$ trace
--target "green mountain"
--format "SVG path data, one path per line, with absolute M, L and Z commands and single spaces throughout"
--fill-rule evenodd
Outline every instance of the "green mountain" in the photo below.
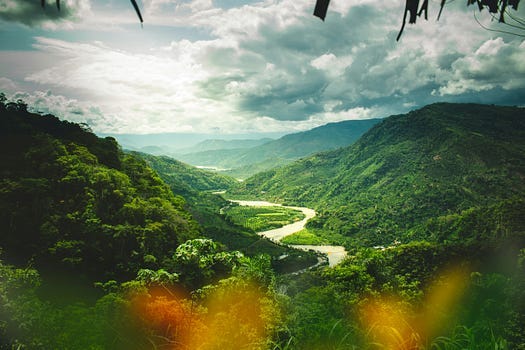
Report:
M 201 152 L 218 150 L 239 149 L 245 149 L 254 147 L 259 146 L 268 142 L 274 140 L 270 138 L 262 138 L 260 139 L 242 139 L 238 140 L 208 139 L 200 142 L 193 146 L 188 148 L 182 149 L 176 151 L 177 154 L 184 154 Z
M 403 242 L 420 239 L 443 241 L 477 239 L 521 235 L 525 234 L 525 200 L 525 109 L 471 104 L 442 104 L 431 105 L 404 115 L 390 116 L 367 132 L 354 144 L 346 148 L 314 155 L 285 167 L 258 174 L 239 185 L 235 193 L 287 203 L 307 205 L 317 209 L 319 215 L 308 226 L 329 236 L 342 238 L 347 244 L 372 245 L 386 245 L 398 240 Z
M 170 188 L 174 194 L 184 197 L 186 201 L 185 207 L 199 224 L 202 229 L 200 234 L 221 243 L 223 247 L 229 250 L 238 250 L 249 256 L 267 254 L 272 257 L 272 266 L 278 272 L 294 270 L 309 264 L 311 259 L 316 260 L 314 255 L 291 249 L 274 243 L 257 235 L 254 231 L 235 224 L 228 216 L 223 213 L 223 208 L 230 207 L 231 203 L 213 192 L 227 190 L 238 182 L 234 179 L 214 172 L 198 169 L 166 156 L 157 156 L 132 152 L 132 154 L 142 158 L 159 176 Z
M 122 280 L 135 277 L 138 270 L 143 267 L 156 268 L 165 259 L 170 259 L 178 245 L 200 235 L 200 228 L 185 208 L 185 200 L 180 196 L 174 195 L 170 189 L 144 161 L 135 155 L 123 153 L 114 138 L 98 138 L 85 127 L 64 121 L 50 115 L 43 116 L 27 112 L 24 102 L 14 103 L 0 104 L 0 216 L 2 260 L 22 266 L 29 262 L 40 270 L 56 274 L 61 271 L 92 281 L 112 279 Z
M 347 146 L 353 143 L 364 133 L 379 121 L 377 118 L 368 120 L 353 120 L 327 124 L 307 131 L 286 135 L 278 139 L 250 148 L 211 150 L 174 156 L 178 159 L 193 165 L 207 166 L 228 169 L 224 173 L 237 177 L 245 177 L 276 166 L 290 163 L 290 162 L 317 152 Z
M 230 205 L 227 201 L 212 192 L 229 189 L 237 182 L 233 179 L 213 172 L 198 169 L 166 156 L 155 156 L 147 154 L 134 153 L 146 161 L 159 175 L 175 194 L 183 196 L 187 202 L 186 208 L 204 229 L 202 234 L 226 245 L 229 249 L 240 249 L 246 252 L 244 248 L 251 246 L 261 238 L 257 235 L 233 224 L 227 220 L 225 216 L 220 214 L 222 208 Z
M 226 190 L 238 182 L 232 178 L 213 172 L 196 168 L 186 164 L 167 156 L 155 156 L 143 153 L 131 152 L 144 159 L 156 171 L 160 174 L 164 181 L 170 184 L 174 193 L 184 196 L 203 191 L 209 192 Z

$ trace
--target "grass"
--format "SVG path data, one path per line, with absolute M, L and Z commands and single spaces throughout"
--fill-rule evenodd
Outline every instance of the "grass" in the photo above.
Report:
M 306 216 L 300 211 L 278 206 L 269 207 L 233 206 L 224 211 L 225 215 L 234 223 L 249 229 L 255 232 L 259 232 L 281 227 L 303 219 Z
M 306 228 L 302 230 L 297 232 L 282 239 L 281 242 L 286 244 L 307 245 L 325 245 L 331 243 L 327 240 L 318 236 Z

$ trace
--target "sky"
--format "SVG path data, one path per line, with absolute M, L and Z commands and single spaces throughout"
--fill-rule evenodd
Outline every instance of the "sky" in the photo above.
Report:
M 475 6 L 466 7 L 466 0 L 449 0 L 438 23 L 439 0 L 430 0 L 428 22 L 420 18 L 415 25 L 407 25 L 400 41 L 396 41 L 404 12 L 404 1 L 332 0 L 325 21 L 313 16 L 315 0 L 137 0 L 145 22 L 142 27 L 129 0 L 62 0 L 60 12 L 51 0 L 43 10 L 38 0 L 0 0 L 0 90 L 13 100 L 21 98 L 36 111 L 53 114 L 63 119 L 87 123 L 97 133 L 122 133 L 141 134 L 174 132 L 223 134 L 282 133 L 302 131 L 331 122 L 354 119 L 380 118 L 409 111 L 434 102 L 467 102 L 525 106 L 525 30 L 497 23 L 486 10 L 480 13 Z M 525 20 L 525 3 L 513 15 Z M 521 35 L 512 35 L 495 31 L 513 31 Z M 507 17 L 508 24 L 518 23 Z

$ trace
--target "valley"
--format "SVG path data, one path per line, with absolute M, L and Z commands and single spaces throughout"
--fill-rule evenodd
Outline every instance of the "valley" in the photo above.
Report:
M 316 215 L 315 211 L 309 208 L 299 207 L 283 206 L 287 208 L 300 211 L 304 214 L 305 218 L 299 221 L 275 229 L 257 232 L 258 235 L 265 237 L 273 241 L 280 242 L 284 238 L 302 230 L 305 227 L 306 223 Z M 335 266 L 343 260 L 346 256 L 345 248 L 341 246 L 323 245 L 299 245 L 295 244 L 290 246 L 296 249 L 318 252 L 326 256 L 329 267 Z M 251 206 L 256 207 L 271 206 L 282 206 L 279 204 L 261 201 L 229 200 L 243 206 Z
M 346 145 L 308 155 L 252 175 L 240 182 L 223 173 L 202 170 L 170 157 L 123 150 L 113 137 L 98 138 L 85 126 L 30 112 L 23 102 L 0 103 L 0 129 L 0 249 L 0 348 L 73 349 L 125 349 L 174 348 L 187 350 L 220 348 L 268 350 L 315 349 L 520 349 L 524 346 L 525 234 L 525 112 L 524 108 L 466 104 L 435 104 L 374 122 Z M 266 140 L 251 149 L 275 142 Z

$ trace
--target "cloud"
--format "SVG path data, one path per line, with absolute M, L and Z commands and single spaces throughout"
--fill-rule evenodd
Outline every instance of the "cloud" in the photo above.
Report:
M 173 131 L 204 132 L 215 130 L 226 132 L 303 130 L 333 121 L 386 116 L 437 101 L 483 101 L 487 96 L 492 103 L 518 101 L 524 89 L 523 43 L 515 38 L 493 37 L 493 33 L 482 30 L 467 14 L 466 5 L 448 7 L 440 22 L 419 20 L 416 25 L 407 25 L 401 41 L 396 42 L 403 11 L 403 3 L 356 0 L 333 2 L 325 23 L 312 16 L 313 4 L 294 0 L 267 0 L 239 5 L 237 0 L 222 0 L 223 6 L 217 6 L 218 1 L 202 0 L 144 0 L 145 32 L 152 39 L 147 23 L 159 24 L 159 33 L 176 33 L 181 27 L 188 32 L 201 31 L 207 33 L 198 40 L 191 37 L 155 42 L 152 50 L 116 49 L 112 42 L 89 41 L 79 42 L 37 37 L 34 48 L 47 59 L 25 75 L 23 84 L 33 84 L 38 91 L 48 91 L 36 102 L 41 109 L 47 103 L 68 118 L 88 118 L 95 131 L 136 133 Z M 130 41 L 141 40 L 142 31 L 129 34 Z M 28 61 L 29 53 L 19 53 L 20 61 Z M 129 22 L 136 20 L 129 8 Z M 17 84 L 12 75 L 1 73 Z M 126 32 L 123 25 L 118 35 Z
M 43 27 L 51 29 L 55 29 L 59 27 L 70 27 L 72 23 L 79 20 L 90 12 L 90 0 L 62 0 L 60 10 L 57 9 L 55 1 L 46 0 L 46 4 L 45 9 L 41 7 L 40 1 L 28 0 L 3 0 L 0 4 L 0 19 L 11 22 L 17 22 L 32 27 Z
M 0 92 L 8 93 L 9 92 L 16 91 L 18 88 L 17 84 L 12 80 L 4 77 L 0 77 Z
M 492 34 L 480 28 L 478 24 L 467 16 L 469 10 L 464 6 L 449 7 L 439 23 L 420 20 L 417 25 L 407 26 L 401 42 L 395 42 L 403 9 L 399 4 L 389 3 L 379 6 L 373 1 L 350 1 L 332 10 L 326 22 L 316 21 L 304 8 L 293 16 L 297 19 L 288 22 L 284 27 L 279 27 L 276 21 L 264 16 L 259 17 L 250 35 L 235 37 L 236 46 L 225 56 L 229 58 L 221 62 L 212 60 L 208 64 L 220 66 L 224 71 L 238 70 L 235 75 L 215 75 L 199 85 L 208 98 L 219 100 L 227 97 L 236 102 L 239 109 L 254 115 L 261 115 L 281 121 L 312 121 L 312 116 L 320 116 L 324 106 L 333 101 L 341 101 L 333 107 L 333 115 L 346 116 L 345 111 L 361 108 L 386 111 L 384 116 L 424 104 L 443 100 L 443 96 L 436 96 L 432 91 L 444 91 L 464 74 L 475 75 L 473 81 L 486 90 L 499 86 L 513 94 L 512 88 L 521 88 L 523 60 L 519 61 L 520 49 L 515 41 L 508 43 L 506 51 L 496 51 L 494 47 L 477 50 Z M 496 74 L 500 82 L 495 84 L 496 77 L 489 74 L 473 74 L 471 60 L 486 60 L 487 54 L 492 54 L 492 59 L 482 70 L 506 70 Z M 236 36 L 234 31 L 222 31 L 221 36 Z M 499 62 L 507 62 L 496 69 L 490 66 Z M 253 66 L 244 65 L 245 60 Z M 257 64 L 260 69 L 252 69 Z M 457 93 L 470 91 L 466 89 Z M 509 100 L 508 96 L 501 100 Z
M 452 64 L 452 69 L 446 77 L 446 83 L 434 92 L 442 96 L 447 95 L 456 95 L 471 91 L 479 92 L 500 88 L 504 90 L 525 89 L 525 58 L 524 54 L 525 46 L 525 39 L 519 46 L 507 43 L 501 38 L 495 39 L 490 39 L 481 44 L 477 50 L 472 53 L 457 59 Z
M 103 124 L 111 124 L 116 122 L 114 116 L 105 114 L 96 106 L 60 95 L 54 94 L 50 91 L 36 91 L 30 92 L 18 92 L 6 94 L 8 99 L 14 101 L 21 99 L 26 102 L 31 110 L 43 114 L 52 114 L 67 120 L 79 123 L 86 123 L 95 128 L 99 128 Z

